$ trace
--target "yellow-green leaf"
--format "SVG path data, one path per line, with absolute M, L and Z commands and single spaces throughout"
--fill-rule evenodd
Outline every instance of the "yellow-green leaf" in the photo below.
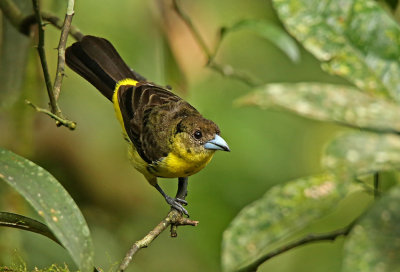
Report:
M 269 84 L 265 85 L 237 100 L 236 103 L 240 105 L 254 105 L 263 108 L 268 108 L 273 106 L 285 109 L 306 117 L 323 121 L 329 121 L 352 126 L 380 131 L 400 131 L 400 106 L 394 102 L 372 96 L 366 93 L 361 92 L 357 89 L 349 86 L 319 83 L 282 83 L 280 84 Z
M 254 260 L 267 249 L 271 247 L 276 242 L 290 235 L 295 233 L 317 219 L 325 215 L 330 210 L 334 208 L 350 189 L 351 183 L 345 182 L 338 182 L 335 176 L 326 173 L 318 175 L 298 179 L 283 185 L 279 185 L 272 188 L 260 199 L 246 206 L 236 217 L 225 231 L 223 235 L 222 250 L 222 263 L 224 271 L 234 271 Z
M 399 102 L 400 98 L 400 61 L 400 27 L 374 0 L 339 0 L 335 1 L 325 0 L 273 0 L 274 5 L 281 19 L 289 32 L 304 45 L 304 47 L 323 63 L 323 68 L 330 73 L 341 76 L 345 78 L 361 89 L 371 93 L 389 96 Z

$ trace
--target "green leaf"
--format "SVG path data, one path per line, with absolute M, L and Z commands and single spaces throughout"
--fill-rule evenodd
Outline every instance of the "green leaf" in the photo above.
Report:
M 368 272 L 386 272 L 399 271 L 400 263 L 399 253 L 400 251 L 400 204 L 400 187 L 395 187 L 386 195 L 382 197 L 379 201 L 354 228 L 347 239 L 344 249 L 345 255 L 343 266 L 343 272 L 349 272 L 359 271 Z
M 400 30 L 398 25 L 374 0 L 349 0 L 341 1 L 319 0 L 273 0 L 274 5 L 281 19 L 290 33 L 303 44 L 305 48 L 323 63 L 323 68 L 327 71 L 345 78 L 361 89 L 372 93 L 390 96 L 398 102 L 400 101 L 400 60 Z
M 82 271 L 93 271 L 93 247 L 89 229 L 79 209 L 71 197 L 52 175 L 42 168 L 34 163 L 7 150 L 0 148 L 0 178 L 6 182 L 22 195 L 43 218 L 46 224 L 61 243 L 68 251 L 75 262 Z
M 224 271 L 234 271 L 254 260 L 274 243 L 294 233 L 319 218 L 325 215 L 330 210 L 337 206 L 336 205 L 350 190 L 351 183 L 342 182 L 338 182 L 334 176 L 330 174 L 322 174 L 314 176 L 298 179 L 283 185 L 279 185 L 272 188 L 260 199 L 245 207 L 236 217 L 225 231 L 223 235 L 222 248 L 222 263 Z
M 361 92 L 357 89 L 349 86 L 318 83 L 282 83 L 280 84 L 268 84 L 247 95 L 237 100 L 236 103 L 240 105 L 255 105 L 264 108 L 275 106 L 291 111 L 306 117 L 323 121 L 331 121 L 353 126 L 371 129 L 381 131 L 400 131 L 400 108 L 397 104 L 387 100 L 377 98 Z
M 300 62 L 300 54 L 299 49 L 295 40 L 282 29 L 277 26 L 273 23 L 265 20 L 261 21 L 262 20 L 246 19 L 238 22 L 232 26 L 228 28 L 223 28 L 221 32 L 221 39 L 225 37 L 229 33 L 242 30 L 248 30 L 252 31 L 256 33 L 270 42 L 276 46 L 290 58 L 294 62 Z
M 47 237 L 59 244 L 61 245 L 61 244 L 48 227 L 42 223 L 36 220 L 20 215 L 12 213 L 4 212 L 0 212 L 0 226 L 15 228 L 16 228 L 37 233 Z
M 351 133 L 347 133 L 338 137 L 331 142 L 326 149 L 324 156 L 322 160 L 323 164 L 326 168 L 331 170 L 340 176 L 354 177 L 356 176 L 370 174 L 380 171 L 386 171 L 400 168 L 400 137 L 393 134 L 380 134 L 364 132 L 353 132 Z

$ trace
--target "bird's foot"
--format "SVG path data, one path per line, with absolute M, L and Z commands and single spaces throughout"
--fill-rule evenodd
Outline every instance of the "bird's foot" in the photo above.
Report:
M 187 211 L 183 206 L 185 206 L 188 204 L 185 200 L 178 198 L 174 198 L 167 196 L 166 195 L 165 199 L 168 204 L 173 208 L 189 217 L 189 215 Z

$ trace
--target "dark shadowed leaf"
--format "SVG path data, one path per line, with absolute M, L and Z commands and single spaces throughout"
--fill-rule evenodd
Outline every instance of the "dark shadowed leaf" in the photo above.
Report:
M 400 169 L 400 137 L 394 134 L 380 134 L 365 132 L 354 132 L 344 134 L 336 138 L 328 145 L 323 158 L 323 165 L 330 170 L 341 176 L 346 176 L 351 177 L 373 173 L 379 171 L 384 171 L 396 169 Z
M 395 187 L 376 204 L 352 231 L 345 244 L 345 255 L 342 271 L 347 272 L 361 271 L 366 272 L 386 272 L 399 271 L 400 265 L 400 260 L 399 256 L 400 248 L 400 204 L 400 187 Z
M 224 271 L 234 271 L 245 265 L 255 259 L 274 243 L 294 233 L 324 215 L 335 207 L 340 200 L 346 195 L 350 189 L 351 183 L 343 182 L 338 182 L 334 176 L 329 174 L 322 174 L 314 176 L 298 179 L 283 185 L 279 185 L 272 188 L 260 199 L 245 207 L 236 217 L 225 231 L 223 236 L 222 249 L 222 263 Z
M 71 197 L 52 175 L 42 168 L 34 163 L 7 150 L 0 148 L 0 179 L 5 181 L 23 196 L 44 219 L 45 223 L 61 243 L 68 251 L 75 262 L 82 271 L 93 271 L 93 247 L 89 229 L 79 209 Z
M 341 1 L 319 0 L 273 0 L 274 5 L 281 19 L 291 34 L 295 37 L 317 58 L 323 62 L 323 68 L 331 73 L 344 77 L 361 89 L 373 93 L 387 95 L 400 102 L 400 64 L 399 60 L 400 54 L 400 30 L 398 25 L 374 0 L 351 0 Z
M 0 226 L 15 228 L 33 232 L 40 234 L 49 238 L 57 243 L 61 244 L 48 227 L 42 223 L 36 220 L 20 215 L 12 213 L 4 212 L 0 212 Z
M 248 30 L 252 31 L 256 33 L 260 36 L 264 38 L 276 46 L 290 58 L 294 62 L 300 62 L 300 54 L 299 49 L 296 42 L 291 36 L 286 33 L 284 29 L 280 28 L 273 23 L 268 21 L 254 20 L 249 19 L 247 20 L 240 21 L 230 27 L 223 29 L 221 38 L 225 37 L 229 33 L 236 31 L 243 30 Z
M 382 131 L 400 131 L 400 106 L 393 102 L 383 99 L 379 99 L 368 94 L 360 92 L 358 89 L 348 86 L 318 83 L 298 83 L 294 84 L 286 83 L 280 84 L 268 84 L 245 96 L 237 100 L 238 105 L 255 105 L 264 108 L 275 106 L 291 111 L 306 117 L 319 120 L 336 122 L 353 126 L 372 129 Z

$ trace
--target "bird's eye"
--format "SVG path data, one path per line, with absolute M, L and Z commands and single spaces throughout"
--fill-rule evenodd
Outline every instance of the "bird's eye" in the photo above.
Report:
M 202 132 L 199 130 L 198 130 L 194 132 L 194 135 L 195 139 L 201 139 L 202 137 Z

